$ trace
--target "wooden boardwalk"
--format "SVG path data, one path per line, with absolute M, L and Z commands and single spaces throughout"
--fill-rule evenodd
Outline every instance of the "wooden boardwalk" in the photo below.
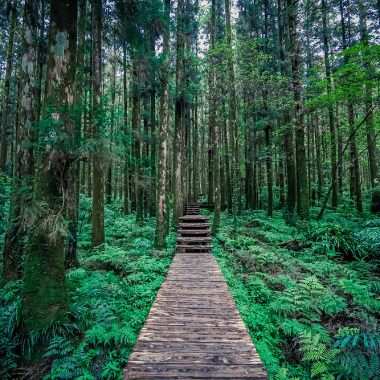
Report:
M 188 205 L 187 216 L 181 218 L 175 256 L 146 321 L 142 329 L 123 375 L 123 380 L 143 379 L 267 379 L 267 374 L 241 318 L 216 259 L 211 252 L 209 223 L 209 218 L 198 215 L 199 209 L 196 205 Z M 201 237 L 206 238 L 202 242 Z

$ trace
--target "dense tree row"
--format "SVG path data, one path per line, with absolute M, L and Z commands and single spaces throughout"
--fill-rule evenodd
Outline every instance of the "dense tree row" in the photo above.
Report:
M 198 0 L 180 0 L 174 4 L 169 0 L 104 2 L 100 0 L 56 1 L 27 0 L 21 5 L 15 0 L 9 4 L 9 18 L 0 20 L 7 33 L 7 47 L 2 42 L 2 103 L 0 169 L 13 188 L 3 251 L 2 283 L 24 277 L 23 307 L 27 328 L 37 330 L 65 314 L 68 308 L 64 271 L 77 266 L 76 248 L 79 203 L 83 196 L 92 198 L 92 248 L 99 248 L 105 242 L 104 213 L 106 204 L 122 198 L 124 214 L 136 213 L 136 223 L 142 223 L 147 215 L 156 216 L 156 245 L 162 248 L 170 226 L 176 227 L 187 203 L 202 196 L 215 205 L 213 233 L 218 231 L 222 209 L 236 216 L 244 209 L 266 209 L 269 217 L 275 208 L 283 210 L 284 218 L 290 223 L 309 218 L 311 207 L 318 205 L 321 218 L 325 207 L 337 208 L 348 203 L 354 205 L 359 212 L 368 207 L 375 213 L 380 211 L 378 136 L 380 132 L 378 104 L 379 94 L 379 46 L 377 41 L 380 19 L 379 4 L 361 0 L 337 1 L 286 0 L 253 2 L 241 0 L 236 4 L 214 0 L 202 7 Z

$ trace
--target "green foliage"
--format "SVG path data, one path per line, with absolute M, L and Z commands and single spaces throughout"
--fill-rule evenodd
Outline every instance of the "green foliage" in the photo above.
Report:
M 376 360 L 370 357 L 377 354 L 378 344 L 375 338 L 380 332 L 376 322 L 379 317 L 379 304 L 380 288 L 377 274 L 377 265 L 368 261 L 341 261 L 345 254 L 351 250 L 357 255 L 358 249 L 362 249 L 361 242 L 353 235 L 360 229 L 355 227 L 377 228 L 376 221 L 366 222 L 360 219 L 348 220 L 329 214 L 325 221 L 299 224 L 295 227 L 286 225 L 277 211 L 272 219 L 267 218 L 264 212 L 247 212 L 237 220 L 234 230 L 229 227 L 233 219 L 223 212 L 221 228 L 216 240 L 214 251 L 239 310 L 271 379 L 308 379 L 315 377 L 333 379 L 340 375 L 342 379 L 376 379 Z M 372 331 L 357 338 L 355 347 L 350 346 L 356 330 L 344 330 L 343 326 L 354 326 L 362 331 Z M 299 242 L 297 250 L 292 250 L 292 246 L 278 248 L 278 243 L 295 239 Z M 348 364 L 355 355 L 361 360 L 353 366 Z M 274 237 L 269 239 L 263 232 L 270 232 Z M 372 348 L 370 334 L 377 346 Z M 364 342 L 366 336 L 368 344 L 367 349 Z M 352 335 L 348 341 L 348 334 Z
M 380 377 L 380 336 L 377 334 L 363 333 L 359 334 L 359 329 L 346 327 L 340 328 L 335 337 L 336 341 L 333 347 L 327 347 L 321 340 L 320 334 L 313 334 L 310 330 L 309 332 L 301 331 L 299 333 L 301 347 L 300 350 L 304 352 L 302 360 L 309 366 L 311 377 L 319 377 L 323 379 L 345 378 L 352 379 L 374 379 Z
M 21 287 L 22 285 L 20 281 L 12 281 L 2 288 L 0 288 L 0 377 L 6 379 L 11 378 L 11 370 L 17 366 L 16 361 L 18 357 L 15 353 L 15 349 L 18 344 L 18 342 L 15 336 L 15 330 L 19 323 L 19 308 L 21 300 Z
M 6 379 L 11 377 L 12 370 L 17 367 L 18 352 L 24 357 L 33 358 L 37 354 L 52 365 L 50 373 L 43 379 L 121 379 L 123 369 L 171 262 L 176 237 L 172 234 L 167 238 L 167 250 L 159 251 L 153 249 L 154 229 L 154 220 L 150 219 L 141 227 L 136 226 L 134 216 L 125 217 L 120 211 L 123 207 L 116 202 L 105 210 L 107 231 L 106 244 L 94 250 L 89 249 L 91 240 L 89 211 L 91 203 L 88 198 L 84 198 L 81 203 L 79 226 L 80 231 L 78 244 L 79 268 L 67 272 L 66 279 L 70 305 L 69 321 L 55 321 L 47 329 L 27 333 L 23 327 L 20 312 L 22 281 L 10 282 L 0 291 L 0 377 Z

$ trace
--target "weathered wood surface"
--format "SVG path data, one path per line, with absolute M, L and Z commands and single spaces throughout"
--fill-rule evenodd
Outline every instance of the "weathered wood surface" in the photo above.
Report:
M 179 223 L 179 228 L 198 228 L 205 227 L 209 228 L 211 226 L 210 223 Z
M 201 253 L 199 249 L 207 249 L 211 252 L 210 238 L 206 237 L 201 238 L 198 232 L 208 233 L 210 224 L 206 222 L 210 219 L 199 215 L 188 215 L 180 219 L 190 221 L 180 223 L 180 228 L 196 227 L 192 238 L 188 239 L 181 237 L 180 241 L 190 245 L 179 245 L 175 247 L 195 251 L 191 253 L 183 253 L 177 252 L 149 313 L 148 317 L 140 333 L 123 375 L 123 380 L 144 379 L 267 379 L 267 373 L 241 318 L 222 273 L 212 253 Z M 208 245 L 192 245 L 196 241 Z M 199 230 L 205 226 L 206 230 Z M 186 229 L 186 236 L 190 235 Z

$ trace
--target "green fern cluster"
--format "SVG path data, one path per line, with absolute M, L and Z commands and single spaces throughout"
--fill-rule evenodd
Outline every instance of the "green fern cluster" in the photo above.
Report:
M 0 288 L 0 378 L 9 379 L 11 378 L 11 370 L 17 367 L 16 360 L 19 356 L 15 354 L 15 350 L 19 343 L 16 332 L 17 327 L 19 323 L 19 310 L 21 299 L 21 281 L 13 281 L 8 283 L 5 287 Z
M 370 334 L 374 338 L 380 332 L 376 322 L 380 316 L 380 289 L 376 263 L 361 261 L 343 262 L 314 247 L 322 245 L 321 240 L 308 247 L 304 244 L 301 250 L 295 251 L 278 247 L 276 238 L 268 239 L 263 232 L 278 234 L 283 222 L 278 212 L 273 219 L 267 219 L 261 211 L 253 213 L 249 211 L 238 218 L 234 230 L 229 227 L 233 221 L 226 212 L 222 216 L 222 226 L 214 244 L 214 251 L 242 317 L 251 335 L 270 378 L 278 380 L 300 379 L 305 380 L 315 376 L 326 380 L 335 378 L 341 374 L 341 379 L 376 379 L 377 369 L 378 347 L 370 347 Z M 351 348 L 349 344 L 342 347 L 335 342 L 342 342 L 348 335 L 339 336 L 338 329 L 345 325 L 354 326 L 368 332 L 357 338 L 356 346 Z M 332 222 L 340 224 L 332 217 L 320 231 L 329 231 L 326 246 L 331 250 L 350 249 L 339 240 L 347 237 L 337 226 L 336 235 L 341 235 L 333 247 L 330 234 Z M 307 229 L 312 228 L 314 222 L 295 227 L 285 225 L 282 236 L 290 236 L 294 239 L 305 240 Z M 343 225 L 345 230 L 354 231 L 355 222 L 350 221 Z M 367 336 L 369 348 L 365 348 L 364 337 Z M 350 360 L 355 364 L 354 369 L 349 364 Z
M 320 341 L 320 334 L 313 335 L 310 330 L 307 334 L 304 330 L 299 333 L 301 346 L 300 350 L 305 352 L 302 360 L 309 365 L 311 377 L 319 377 L 326 380 L 341 379 L 365 380 L 376 379 L 380 378 L 380 335 L 367 333 L 360 333 L 357 328 L 341 328 L 335 337 L 336 341 L 333 347 L 328 347 Z

